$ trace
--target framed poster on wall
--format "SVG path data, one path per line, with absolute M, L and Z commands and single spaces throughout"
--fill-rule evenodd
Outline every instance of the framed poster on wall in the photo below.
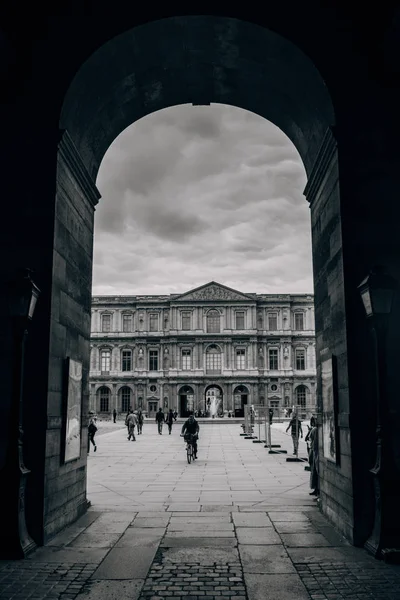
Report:
M 82 363 L 67 357 L 65 364 L 65 379 L 64 402 L 64 412 L 63 419 L 64 423 L 63 434 L 63 450 L 61 454 L 65 463 L 78 459 L 81 453 L 81 414 L 82 392 Z
M 324 457 L 329 460 L 338 464 L 340 460 L 339 441 L 338 416 L 337 372 L 337 365 L 336 358 L 333 354 L 331 357 L 323 361 L 321 365 L 322 395 L 323 420 L 322 424 L 323 448 Z

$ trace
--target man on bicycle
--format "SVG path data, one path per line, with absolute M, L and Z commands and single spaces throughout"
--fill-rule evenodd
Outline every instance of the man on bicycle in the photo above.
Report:
M 183 435 L 186 442 L 190 436 L 192 439 L 193 450 L 194 454 L 194 458 L 197 458 L 197 444 L 199 429 L 199 425 L 194 416 L 192 412 L 189 417 L 185 422 L 182 427 L 181 431 L 181 435 Z

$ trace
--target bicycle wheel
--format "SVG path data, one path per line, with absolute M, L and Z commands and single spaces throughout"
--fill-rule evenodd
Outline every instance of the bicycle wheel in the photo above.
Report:
M 190 465 L 192 459 L 192 455 L 193 449 L 191 444 L 189 442 L 187 445 L 187 460 Z

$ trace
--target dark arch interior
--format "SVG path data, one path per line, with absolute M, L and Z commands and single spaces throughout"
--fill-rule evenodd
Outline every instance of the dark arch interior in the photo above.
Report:
M 66 95 L 61 114 L 60 127 L 68 131 L 90 174 L 95 179 L 102 159 L 107 149 L 118 134 L 133 122 L 150 113 L 169 106 L 188 103 L 199 104 L 219 103 L 235 105 L 265 117 L 277 125 L 294 142 L 309 175 L 327 129 L 334 124 L 334 113 L 328 91 L 321 76 L 309 58 L 289 41 L 265 28 L 232 18 L 205 16 L 188 16 L 164 19 L 136 27 L 114 38 L 97 50 L 82 66 L 74 78 Z

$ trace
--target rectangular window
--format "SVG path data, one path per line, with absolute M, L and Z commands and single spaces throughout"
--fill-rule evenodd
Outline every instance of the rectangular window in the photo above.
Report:
M 276 348 L 272 348 L 270 349 L 269 350 L 269 369 L 272 370 L 278 370 L 278 349 Z
M 182 312 L 182 330 L 191 330 L 191 313 L 189 312 Z
M 149 315 L 149 331 L 151 332 L 158 331 L 158 314 L 154 313 Z
M 101 371 L 104 372 L 108 372 L 110 371 L 111 359 L 111 351 L 109 350 L 103 350 L 101 353 Z
M 127 314 L 123 314 L 125 315 L 122 315 L 122 323 L 123 327 L 122 328 L 123 332 L 132 332 L 132 326 L 133 320 L 132 315 Z
M 149 370 L 152 371 L 157 371 L 158 369 L 158 351 L 156 350 L 150 350 L 149 353 Z
M 236 312 L 236 330 L 244 330 L 245 328 L 245 313 L 241 311 L 240 312 Z
M 277 331 L 278 327 L 277 320 L 277 313 L 269 313 L 268 316 L 268 329 L 271 331 Z
M 236 352 L 236 369 L 240 370 L 244 370 L 246 368 L 245 361 L 245 349 L 237 349 Z
M 190 370 L 191 368 L 191 350 L 189 349 L 183 349 L 182 352 L 182 370 Z
M 305 350 L 303 349 L 297 349 L 296 352 L 296 369 L 299 370 L 305 370 Z
M 131 350 L 124 350 L 122 353 L 122 371 L 131 371 L 132 369 L 132 354 Z
M 107 314 L 103 315 L 102 316 L 102 332 L 110 332 L 111 330 L 111 315 Z
M 304 313 L 295 313 L 295 330 L 302 331 L 300 330 L 304 330 Z

